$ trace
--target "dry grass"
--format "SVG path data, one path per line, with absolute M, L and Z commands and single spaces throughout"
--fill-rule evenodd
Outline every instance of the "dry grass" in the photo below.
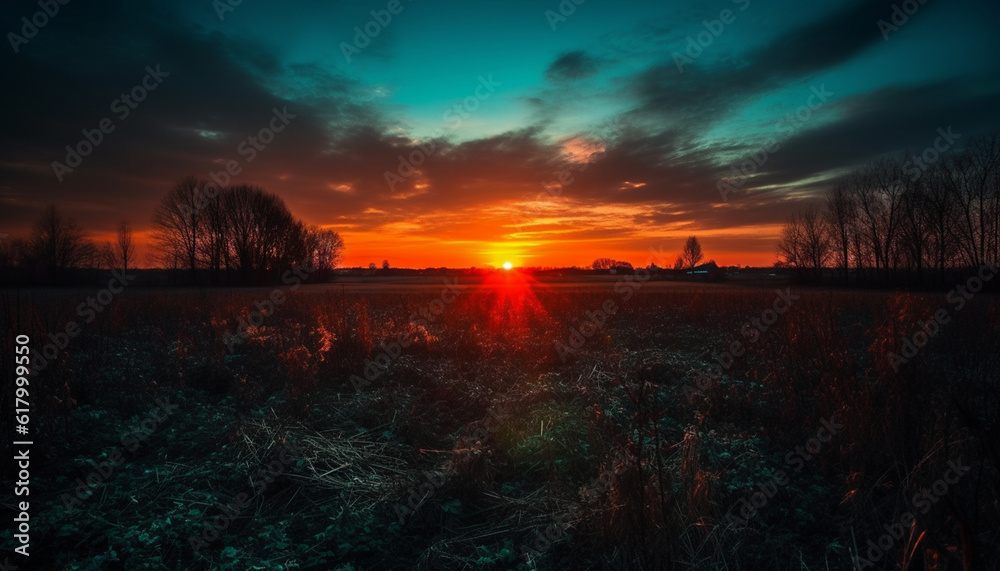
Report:
M 189 394 L 177 431 L 144 448 L 73 529 L 51 521 L 53 552 L 91 544 L 93 557 L 112 547 L 167 561 L 224 564 L 223 547 L 235 546 L 246 557 L 229 562 L 235 569 L 256 557 L 297 559 L 319 568 L 530 569 L 851 569 L 851 555 L 909 508 L 909 497 L 941 476 L 951 458 L 969 458 L 975 467 L 882 563 L 929 569 L 923 554 L 955 569 L 973 548 L 980 564 L 998 555 L 1000 435 L 1000 303 L 984 294 L 960 314 L 908 366 L 893 372 L 885 354 L 944 302 L 941 296 L 801 290 L 802 298 L 741 356 L 688 401 L 685 390 L 706 374 L 713 356 L 741 338 L 741 326 L 773 304 L 773 290 L 709 288 L 695 293 L 643 290 L 626 302 L 611 289 L 538 289 L 537 299 L 498 299 L 496 292 L 466 292 L 430 324 L 415 326 L 408 321 L 434 294 L 297 292 L 230 354 L 223 341 L 261 294 L 255 291 L 124 295 L 34 382 L 39 401 L 46 403 L 41 436 L 64 443 L 48 461 L 85 463 L 103 450 L 81 434 L 81 423 L 96 413 L 125 420 L 147 408 L 153 395 Z M 207 560 L 194 559 L 185 548 L 186 535 L 223 500 L 252 485 L 245 480 L 280 454 L 282 443 L 299 445 L 302 455 L 212 549 Z M 725 518 L 756 484 L 785 464 L 784 456 L 816 433 L 820 419 L 833 417 L 845 428 L 745 527 L 733 528 Z M 553 346 L 610 297 L 621 309 L 564 364 Z M 392 508 L 430 471 L 450 460 L 452 470 L 411 520 L 401 527 Z M 29 334 L 39 337 L 72 315 L 73 302 L 50 296 L 25 305 Z M 359 394 L 349 381 L 404 331 L 415 334 L 417 341 Z M 545 549 L 526 556 L 520 548 L 561 514 L 569 514 L 567 532 Z M 135 539 L 168 519 L 174 522 L 146 543 Z M 55 507 L 67 481 L 57 480 L 47 501 Z

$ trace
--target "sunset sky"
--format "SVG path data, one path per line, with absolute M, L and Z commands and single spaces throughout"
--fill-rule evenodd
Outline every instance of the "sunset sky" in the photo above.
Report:
M 599 256 L 644 263 L 651 248 L 676 254 L 689 234 L 700 236 L 706 255 L 722 264 L 770 265 L 781 223 L 849 169 L 885 153 L 921 152 L 949 127 L 963 140 L 1000 128 L 1000 4 L 993 0 L 928 1 L 897 4 L 920 8 L 895 30 L 878 24 L 893 19 L 893 2 L 705 0 L 664 2 L 587 0 L 578 5 L 557 0 L 401 1 L 387 25 L 369 24 L 389 0 L 338 2 L 245 0 L 228 11 L 209 0 L 168 2 L 72 0 L 24 43 L 14 37 L 40 8 L 37 2 L 7 2 L 3 15 L 4 125 L 0 140 L 0 232 L 22 236 L 46 204 L 54 203 L 100 241 L 108 238 L 119 220 L 128 218 L 139 233 L 147 233 L 155 204 L 179 178 L 191 174 L 206 177 L 236 160 L 240 170 L 232 182 L 259 185 L 281 196 L 297 218 L 339 231 L 347 244 L 345 266 L 386 260 L 398 267 L 514 265 L 549 266 L 586 265 Z M 723 201 L 716 183 L 773 139 L 779 144 L 753 176 Z M 53 166 L 107 117 L 114 128 L 73 171 L 56 174 Z M 253 155 L 244 141 L 272 123 L 274 108 L 296 116 Z M 121 96 L 145 80 L 156 87 L 123 118 Z M 356 43 L 356 26 L 378 34 Z M 399 157 L 417 157 L 411 175 Z M 147 79 L 147 67 L 164 72 L 159 79 Z

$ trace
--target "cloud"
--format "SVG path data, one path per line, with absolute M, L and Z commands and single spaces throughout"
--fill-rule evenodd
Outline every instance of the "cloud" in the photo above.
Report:
M 546 78 L 550 81 L 572 81 L 585 79 L 597 73 L 599 61 L 581 50 L 577 50 L 560 55 L 550 66 L 546 72 Z
M 739 61 L 713 61 L 710 55 L 703 56 L 679 70 L 673 58 L 653 65 L 625 83 L 625 90 L 639 101 L 638 111 L 645 115 L 681 123 L 696 123 L 704 128 L 727 117 L 728 113 L 745 104 L 761 94 L 852 60 L 871 47 L 882 44 L 885 40 L 874 23 L 892 13 L 891 2 L 862 0 L 854 2 L 809 23 L 802 24 L 780 34 L 764 45 L 740 56 Z M 922 10 L 910 18 L 917 19 L 924 17 Z
M 19 89 L 3 92 L 4 108 L 18 110 L 5 116 L 7 127 L 0 136 L 0 150 L 8 159 L 0 170 L 0 198 L 5 204 L 0 224 L 13 227 L 27 213 L 49 202 L 86 211 L 78 217 L 89 227 L 108 227 L 125 212 L 141 213 L 138 227 L 145 223 L 157 198 L 175 181 L 186 174 L 205 176 L 227 160 L 244 160 L 238 149 L 241 142 L 266 127 L 274 109 L 286 108 L 298 118 L 246 167 L 245 177 L 266 183 L 273 172 L 295 171 L 314 162 L 351 125 L 379 126 L 381 119 L 363 85 L 312 64 L 286 64 L 263 48 L 200 27 L 154 3 L 113 1 L 73 6 L 73 23 L 57 30 L 57 19 L 15 57 L 6 56 L 5 66 L 18 80 Z M 50 168 L 53 161 L 65 162 L 66 145 L 74 146 L 105 117 L 113 120 L 114 128 L 61 185 Z M 112 102 L 141 82 L 146 66 L 157 66 L 170 75 L 123 119 L 111 109 Z
M 919 153 L 934 142 L 939 128 L 953 127 L 955 132 L 963 135 L 957 146 L 962 147 L 971 137 L 1000 130 L 1000 117 L 995 112 L 995 103 L 1000 97 L 1000 79 L 966 76 L 950 80 L 911 85 L 895 85 L 850 97 L 834 103 L 828 111 L 836 120 L 801 132 L 783 142 L 779 151 L 771 155 L 750 187 L 789 187 L 801 181 L 823 173 L 833 173 L 857 167 L 874 158 L 888 154 L 899 155 L 903 152 Z M 955 89 L 956 85 L 977 85 L 977 90 L 970 92 Z M 760 146 L 748 144 L 742 152 L 747 157 Z

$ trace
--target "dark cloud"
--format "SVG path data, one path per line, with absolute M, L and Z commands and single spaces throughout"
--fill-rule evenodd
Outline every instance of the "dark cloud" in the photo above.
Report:
M 590 56 L 582 50 L 578 50 L 563 54 L 556 59 L 549 67 L 546 72 L 546 78 L 551 81 L 571 81 L 585 79 L 595 74 L 598 69 L 598 60 Z
M 64 206 L 89 201 L 87 227 L 107 226 L 125 210 L 147 221 L 156 198 L 173 182 L 188 173 L 204 176 L 222 168 L 222 161 L 247 159 L 238 153 L 239 144 L 268 125 L 274 109 L 286 109 L 297 117 L 240 175 L 268 180 L 267 170 L 297 172 L 335 144 L 335 134 L 352 125 L 379 125 L 378 115 L 356 83 L 311 65 L 284 65 L 264 49 L 215 33 L 209 33 L 151 3 L 112 2 L 63 6 L 60 17 L 73 18 L 73 26 L 44 30 L 17 54 L 4 54 L 4 66 L 18 81 L 18 89 L 4 92 L 7 128 L 0 137 L 0 148 L 6 158 L 0 172 L 0 196 L 9 207 L 0 218 L 1 224 L 13 226 L 21 215 L 51 201 Z M 54 161 L 66 162 L 66 145 L 75 146 L 106 117 L 115 127 L 80 165 L 59 184 L 50 165 Z M 159 68 L 167 77 L 122 119 L 112 103 L 143 80 L 148 68 Z
M 958 79 L 958 84 L 978 84 L 978 90 L 970 92 L 955 89 L 956 81 L 938 82 L 916 85 L 898 85 L 844 99 L 831 105 L 827 112 L 838 120 L 807 129 L 783 141 L 779 150 L 769 156 L 760 173 L 747 188 L 751 194 L 757 192 L 753 187 L 790 186 L 821 173 L 855 168 L 872 159 L 886 154 L 919 153 L 934 143 L 940 129 L 949 130 L 960 136 L 953 148 L 962 148 L 970 138 L 1000 129 L 1000 116 L 995 112 L 996 101 L 1000 99 L 1000 77 L 990 80 L 977 77 L 966 77 Z M 763 141 L 743 147 L 743 155 L 748 158 L 763 145 Z
M 890 17 L 894 1 L 862 0 L 850 3 L 834 13 L 784 33 L 749 57 L 752 71 L 764 73 L 772 78 L 797 77 L 834 66 L 859 55 L 871 46 L 883 43 L 885 39 L 876 24 L 880 20 Z M 919 11 L 912 17 L 917 20 L 923 17 Z
M 791 81 L 809 76 L 855 58 L 865 50 L 886 41 L 875 22 L 892 14 L 892 2 L 886 0 L 853 2 L 817 20 L 782 33 L 765 45 L 747 54 L 738 62 L 712 62 L 709 56 L 679 65 L 672 54 L 670 59 L 647 69 L 627 84 L 627 89 L 640 100 L 640 111 L 652 117 L 665 117 L 675 122 L 696 123 L 703 128 L 726 117 L 727 113 L 763 92 L 780 87 Z M 921 10 L 910 18 L 917 19 L 925 17 Z M 673 52 L 686 56 L 682 49 Z

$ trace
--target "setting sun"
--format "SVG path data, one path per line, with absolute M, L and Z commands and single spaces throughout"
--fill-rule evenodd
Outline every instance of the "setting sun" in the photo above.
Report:
M 502 267 L 506 270 L 510 270 L 513 268 L 513 264 L 512 263 L 508 261 L 509 262 L 505 262 Z

